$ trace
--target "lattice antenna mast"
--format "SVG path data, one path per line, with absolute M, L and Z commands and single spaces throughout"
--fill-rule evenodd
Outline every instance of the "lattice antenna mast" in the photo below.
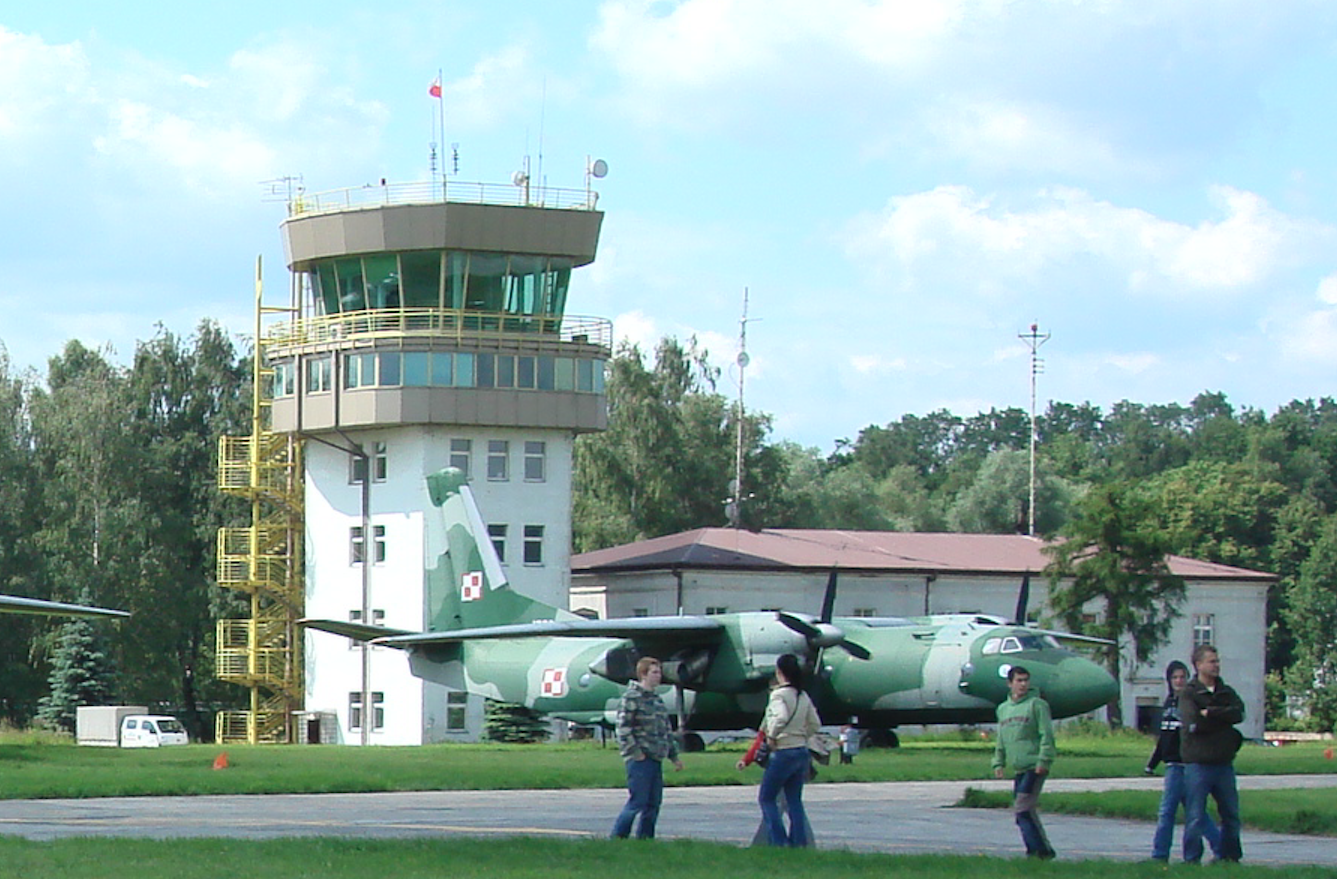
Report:
M 1039 348 L 1052 337 L 1050 333 L 1040 333 L 1037 322 L 1031 325 L 1028 333 L 1019 334 L 1018 338 L 1026 343 L 1031 352 L 1030 387 L 1030 426 L 1029 449 L 1029 495 L 1027 532 L 1028 536 L 1035 536 L 1036 482 L 1036 426 L 1037 376 L 1043 372 L 1044 362 L 1038 355 Z
M 739 349 L 736 359 L 738 370 L 738 394 L 736 423 L 735 476 L 731 484 L 732 496 L 726 503 L 726 512 L 732 526 L 736 529 L 741 527 L 742 513 L 742 504 L 750 495 L 744 495 L 743 468 L 745 416 L 744 396 L 745 386 L 745 371 L 750 362 L 750 357 L 747 351 L 747 335 L 749 292 L 745 286 L 744 293 L 742 315 L 740 319 Z

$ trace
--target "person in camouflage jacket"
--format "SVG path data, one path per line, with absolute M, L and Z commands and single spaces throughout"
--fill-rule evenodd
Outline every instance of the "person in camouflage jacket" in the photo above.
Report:
M 680 771 L 683 767 L 678 757 L 677 742 L 670 723 L 668 710 L 656 692 L 662 680 L 662 668 L 659 660 L 652 657 L 641 657 L 636 666 L 637 679 L 629 684 L 621 700 L 617 714 L 616 733 L 620 753 L 626 764 L 629 798 L 616 820 L 611 834 L 613 838 L 629 838 L 638 814 L 637 839 L 653 839 L 663 793 L 663 777 L 662 762 L 667 759 Z

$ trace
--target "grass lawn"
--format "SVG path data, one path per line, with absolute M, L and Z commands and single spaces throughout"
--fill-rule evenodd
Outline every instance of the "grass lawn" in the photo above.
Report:
M 451 877 L 525 879 L 588 879 L 600 876 L 653 876 L 657 879 L 772 879 L 778 872 L 835 879 L 887 876 L 897 879 L 955 879 L 962 876 L 987 876 L 991 879 L 1020 879 L 1037 876 L 1085 879 L 1097 872 L 1104 879 L 1134 879 L 1164 876 L 1167 872 L 1198 876 L 1202 869 L 1119 862 L 1033 862 L 1022 859 L 944 856 L 899 856 L 815 850 L 748 849 L 690 841 L 639 842 L 598 840 L 566 841 L 521 839 L 394 841 L 338 839 L 290 839 L 265 841 L 81 839 L 35 842 L 0 838 L 0 858 L 8 875 L 40 877 L 44 879 L 120 879 L 128 875 L 170 876 L 174 879 L 215 879 L 220 875 L 314 877 L 337 879 L 383 875 L 404 879 Z M 1268 868 L 1244 863 L 1228 870 L 1235 879 L 1313 879 L 1331 877 L 1331 867 Z
M 1244 790 L 1240 791 L 1242 820 L 1246 827 L 1257 830 L 1312 835 L 1337 836 L 1337 788 L 1318 789 Z M 1093 793 L 1048 793 L 1043 796 L 1041 811 L 1154 822 L 1161 792 L 1128 790 Z M 969 788 L 958 805 L 971 807 L 1008 808 L 1011 802 L 1010 794 Z
M 269 746 L 227 746 L 193 745 L 172 748 L 122 750 L 18 739 L 0 742 L 0 798 L 49 798 L 240 793 L 307 793 L 465 789 L 554 789 L 623 786 L 625 774 L 615 749 L 592 742 L 531 746 L 485 744 L 408 747 Z M 817 783 L 917 780 L 974 780 L 989 777 L 990 743 L 983 741 L 908 741 L 899 749 L 865 749 L 852 766 L 823 766 Z M 1149 738 L 1133 735 L 1060 737 L 1059 777 L 1117 777 L 1139 775 L 1151 746 Z M 1337 768 L 1319 743 L 1278 748 L 1246 747 L 1235 764 L 1241 774 L 1327 773 Z M 667 774 L 668 785 L 754 784 L 756 772 L 740 773 L 733 768 L 744 747 L 736 744 L 684 756 L 687 771 Z M 216 757 L 226 750 L 230 767 L 219 772 L 211 769 Z

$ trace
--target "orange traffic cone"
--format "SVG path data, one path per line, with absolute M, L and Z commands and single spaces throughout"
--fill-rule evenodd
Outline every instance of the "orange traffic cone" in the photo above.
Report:
M 214 759 L 212 766 L 213 770 L 220 770 L 228 768 L 229 765 L 227 752 L 222 752 Z

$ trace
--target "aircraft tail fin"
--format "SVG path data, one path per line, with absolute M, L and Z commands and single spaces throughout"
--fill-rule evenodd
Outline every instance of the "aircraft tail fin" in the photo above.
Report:
M 440 529 L 429 532 L 429 566 L 427 571 L 428 631 L 439 632 L 575 617 L 574 615 L 517 593 L 510 586 L 464 473 L 456 468 L 447 468 L 426 477 L 431 503 L 440 509 Z

